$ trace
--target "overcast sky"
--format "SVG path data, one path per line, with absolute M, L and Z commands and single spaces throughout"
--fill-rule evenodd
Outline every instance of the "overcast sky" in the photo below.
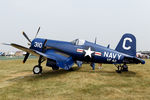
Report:
M 126 33 L 131 33 L 135 35 L 137 39 L 137 50 L 150 50 L 149 40 L 150 36 L 150 0 L 0 0 L 0 43 L 17 43 L 26 46 L 28 41 L 22 36 L 22 31 L 25 31 L 31 39 L 33 39 L 39 26 L 42 26 L 38 36 L 44 38 L 68 41 L 74 40 L 75 38 L 79 38 L 94 42 L 94 38 L 97 37 L 97 43 L 106 47 L 109 43 L 113 49 L 115 48 L 123 34 Z M 0 45 L 0 51 L 6 51 L 13 50 L 15 51 L 16 49 L 11 48 L 8 46 L 4 46 Z

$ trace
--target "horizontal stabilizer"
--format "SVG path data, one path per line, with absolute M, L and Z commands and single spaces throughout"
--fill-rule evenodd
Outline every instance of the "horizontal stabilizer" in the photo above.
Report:
M 141 64 L 145 64 L 145 61 L 136 57 L 124 57 L 124 63 L 129 64 L 139 64 L 140 63 Z

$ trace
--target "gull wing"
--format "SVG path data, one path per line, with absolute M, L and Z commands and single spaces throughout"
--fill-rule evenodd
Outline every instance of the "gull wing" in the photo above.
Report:
M 14 44 L 13 43 L 11 44 L 10 45 L 16 48 L 32 54 L 36 56 L 43 56 L 44 58 L 51 59 L 56 61 L 56 65 L 66 70 L 68 70 L 73 66 L 74 62 L 72 57 L 68 55 L 60 53 L 61 52 L 56 52 L 56 50 L 51 49 L 53 50 L 46 50 L 46 52 L 45 53 L 37 51 L 38 50 L 35 50 L 21 46 L 22 45 Z

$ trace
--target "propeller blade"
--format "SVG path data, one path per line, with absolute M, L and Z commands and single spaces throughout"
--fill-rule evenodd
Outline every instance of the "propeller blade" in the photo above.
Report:
M 47 41 L 47 38 L 44 42 L 42 50 L 42 52 L 44 52 L 46 48 L 45 46 Z
M 35 36 L 35 38 L 36 38 L 40 30 L 40 27 L 39 27 Z
M 29 47 L 30 45 L 31 47 L 31 43 L 27 43 Z
M 23 33 L 24 37 L 31 43 L 31 41 L 28 37 L 24 31 Z
M 29 53 L 27 52 L 24 58 L 23 63 L 25 63 L 29 56 Z

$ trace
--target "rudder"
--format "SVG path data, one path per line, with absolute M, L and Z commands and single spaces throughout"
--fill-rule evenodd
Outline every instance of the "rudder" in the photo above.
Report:
M 127 54 L 131 56 L 136 56 L 136 40 L 135 36 L 129 33 L 127 33 L 123 35 L 120 41 L 115 50 L 119 52 L 121 52 Z

